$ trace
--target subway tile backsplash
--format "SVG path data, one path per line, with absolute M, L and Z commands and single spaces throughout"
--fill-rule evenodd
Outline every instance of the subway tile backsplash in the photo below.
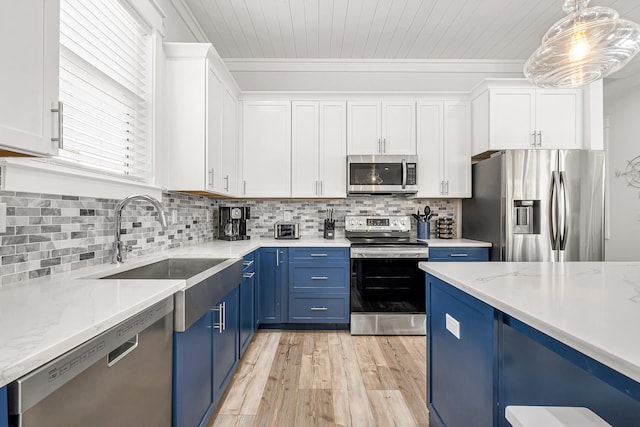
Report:
M 248 233 L 252 238 L 273 237 L 273 223 L 284 220 L 285 211 L 291 211 L 292 221 L 301 223 L 301 236 L 321 237 L 323 220 L 327 209 L 334 209 L 337 237 L 344 236 L 344 215 L 351 214 L 407 215 L 423 209 L 427 203 L 440 216 L 456 217 L 460 202 L 455 200 L 423 200 L 409 199 L 403 196 L 377 196 L 322 200 L 253 200 L 215 199 L 166 191 L 161 199 L 168 213 L 169 223 L 167 231 L 162 231 L 153 207 L 143 202 L 133 202 L 123 212 L 121 234 L 126 243 L 139 248 L 128 254 L 128 258 L 172 248 L 202 243 L 217 238 L 218 206 L 250 206 L 251 218 L 248 222 Z M 2 285 L 111 262 L 114 233 L 114 209 L 119 200 L 44 194 L 7 192 L 0 192 L 0 202 L 7 205 L 7 227 L 5 233 L 0 233 L 0 281 Z M 177 221 L 171 221 L 174 210 Z

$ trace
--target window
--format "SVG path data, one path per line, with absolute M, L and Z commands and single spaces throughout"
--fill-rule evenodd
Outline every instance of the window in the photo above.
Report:
M 60 98 L 64 104 L 64 148 L 54 162 L 128 179 L 146 182 L 150 178 L 152 169 L 151 106 L 151 37 L 149 29 L 142 25 L 116 0 L 61 0 L 60 9 Z

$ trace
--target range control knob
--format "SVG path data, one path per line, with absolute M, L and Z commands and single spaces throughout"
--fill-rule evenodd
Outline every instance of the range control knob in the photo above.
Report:
M 362 220 L 360 220 L 359 222 L 358 220 L 358 225 L 361 226 L 364 224 Z

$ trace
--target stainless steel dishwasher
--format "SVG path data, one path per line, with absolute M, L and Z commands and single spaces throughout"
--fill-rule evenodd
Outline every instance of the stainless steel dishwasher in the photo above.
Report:
M 172 367 L 173 297 L 169 297 L 121 323 L 12 383 L 8 386 L 10 427 L 139 426 L 170 426 L 172 401 Z

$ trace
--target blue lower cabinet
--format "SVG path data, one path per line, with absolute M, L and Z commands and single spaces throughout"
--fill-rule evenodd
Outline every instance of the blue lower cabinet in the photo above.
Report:
M 494 387 L 494 380 L 497 373 L 497 362 L 494 357 L 497 343 L 494 308 L 462 292 L 431 275 L 427 275 L 427 346 L 428 374 L 427 397 L 431 426 L 461 427 L 468 426 L 493 426 L 497 416 L 497 392 Z
M 232 376 L 239 358 L 239 287 L 237 287 L 228 294 L 214 307 L 213 320 L 213 402 L 214 407 L 218 404 Z
M 260 324 L 275 324 L 286 323 L 288 316 L 287 307 L 288 309 L 287 298 L 288 289 L 287 286 L 288 263 L 287 258 L 288 252 L 287 248 L 261 248 L 259 251 L 259 293 L 258 312 Z
M 0 390 L 0 427 L 7 427 L 8 423 L 8 407 L 7 398 L 6 387 L 2 387 Z
M 434 262 L 450 262 L 479 261 L 489 261 L 489 248 L 485 247 L 429 247 L 429 261 Z
M 185 331 L 174 333 L 173 418 L 173 427 L 193 427 L 201 425 L 205 425 L 213 409 L 213 405 L 212 328 L 212 312 L 207 312 L 195 323 Z
M 243 279 L 240 285 L 239 306 L 240 313 L 239 314 L 239 346 L 240 356 L 241 358 L 250 342 L 256 327 L 255 314 L 255 295 L 256 277 L 254 252 L 244 257 Z

